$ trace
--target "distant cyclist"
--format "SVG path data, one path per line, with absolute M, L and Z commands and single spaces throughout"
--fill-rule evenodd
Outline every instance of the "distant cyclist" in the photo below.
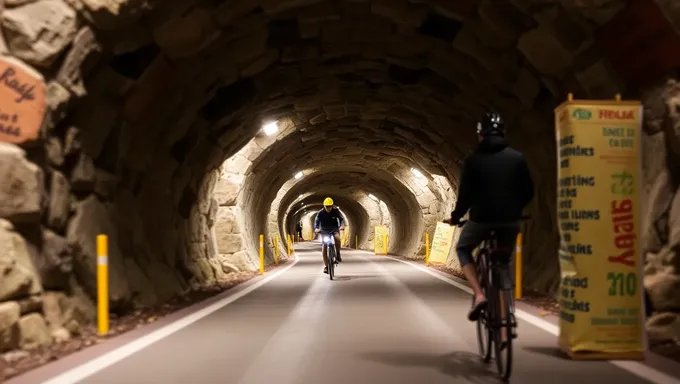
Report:
M 319 211 L 315 219 L 314 226 L 315 233 L 319 233 L 331 235 L 335 238 L 337 261 L 340 262 L 342 261 L 340 253 L 341 245 L 340 231 L 344 229 L 344 220 L 338 208 L 334 206 L 332 198 L 328 197 L 323 201 L 324 208 Z M 326 249 L 324 248 L 322 255 L 325 267 L 324 269 L 324 273 L 328 273 L 328 269 L 326 257 Z
M 466 213 L 470 211 L 469 219 L 463 227 L 456 249 L 463 272 L 473 291 L 475 299 L 468 314 L 469 321 L 476 321 L 488 302 L 480 286 L 472 253 L 475 248 L 484 240 L 490 230 L 495 230 L 499 248 L 513 249 L 518 231 L 523 209 L 533 198 L 533 182 L 523 154 L 509 146 L 505 138 L 505 128 L 503 119 L 496 113 L 490 112 L 484 114 L 477 126 L 479 144 L 474 153 L 465 160 L 462 170 L 456 206 L 447 223 L 454 225 L 459 222 Z

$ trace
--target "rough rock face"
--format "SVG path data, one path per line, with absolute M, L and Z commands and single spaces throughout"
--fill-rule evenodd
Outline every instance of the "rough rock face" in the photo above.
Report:
M 680 83 L 675 79 L 669 79 L 659 86 L 649 90 L 649 97 L 645 106 L 647 117 L 645 128 L 645 155 L 643 159 L 645 171 L 646 205 L 644 212 L 642 247 L 646 260 L 644 282 L 655 313 L 647 322 L 651 342 L 667 341 L 676 338 L 680 329 L 680 299 L 677 294 L 680 289 L 680 115 Z
M 40 219 L 43 193 L 42 173 L 39 167 L 27 160 L 22 149 L 10 144 L 0 143 L 0 178 L 2 182 L 0 186 L 0 217 L 9 219 L 15 222 L 34 222 Z
M 32 295 L 38 294 L 42 292 L 42 284 L 36 271 L 25 241 L 22 236 L 14 232 L 10 223 L 4 220 L 0 219 L 0 276 L 2 276 L 2 282 L 0 285 L 0 301 L 17 299 Z
M 390 224 L 390 251 L 413 256 L 422 253 L 422 238 L 451 207 L 460 171 L 460 161 L 475 146 L 474 121 L 485 108 L 492 107 L 506 115 L 511 143 L 525 152 L 538 187 L 527 237 L 525 278 L 532 287 L 549 293 L 557 284 L 553 107 L 570 91 L 583 98 L 608 97 L 627 88 L 595 42 L 593 32 L 610 21 L 629 2 L 621 0 L 470 2 L 432 0 L 410 1 L 248 1 L 208 2 L 195 9 L 192 2 L 137 1 L 33 0 L 2 3 L 0 51 L 41 73 L 46 91 L 47 112 L 36 142 L 0 146 L 0 349 L 27 348 L 65 338 L 95 318 L 96 235 L 109 235 L 112 310 L 119 311 L 161 303 L 174 295 L 212 283 L 232 272 L 257 268 L 258 234 L 284 237 L 303 213 L 290 204 L 313 203 L 316 196 L 337 195 L 363 248 L 370 248 L 374 224 Z M 658 311 L 648 326 L 658 340 L 677 335 L 676 262 L 679 235 L 678 210 L 679 126 L 677 84 L 673 81 L 646 89 L 645 158 L 646 219 L 644 240 L 648 263 L 646 284 Z M 0 94 L 29 96 L 29 86 L 0 81 Z M 260 133 L 263 122 L 278 120 L 281 132 L 270 137 Z M 660 0 L 670 20 L 679 20 L 676 6 Z M 383 204 L 366 200 L 369 193 L 379 197 Z M 0 112 L 0 125 L 9 119 Z M 272 262 L 270 246 L 265 260 Z M 220 176 L 225 165 L 229 177 Z M 420 169 L 424 179 L 411 172 Z

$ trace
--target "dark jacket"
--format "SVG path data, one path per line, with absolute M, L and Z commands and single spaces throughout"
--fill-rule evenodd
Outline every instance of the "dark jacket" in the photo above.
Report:
M 534 194 L 533 183 L 527 164 L 522 153 L 509 147 L 507 142 L 503 137 L 491 136 L 481 141 L 475 152 L 465 160 L 462 170 L 457 203 L 450 217 L 454 223 L 459 221 L 469 209 L 470 213 L 470 220 L 480 223 L 501 223 L 518 221 L 522 215 L 522 210 L 532 199 Z
M 324 232 L 338 231 L 340 227 L 344 225 L 344 220 L 338 208 L 333 207 L 329 213 L 324 208 L 319 211 L 315 219 L 314 228 Z

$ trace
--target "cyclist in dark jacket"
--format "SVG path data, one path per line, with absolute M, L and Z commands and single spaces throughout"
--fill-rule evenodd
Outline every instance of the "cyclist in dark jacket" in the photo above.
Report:
M 464 226 L 457 245 L 456 250 L 462 269 L 474 293 L 475 299 L 468 315 L 469 321 L 476 321 L 487 302 L 479 283 L 472 252 L 485 238 L 491 228 L 495 231 L 499 247 L 513 249 L 523 210 L 533 197 L 533 182 L 526 162 L 522 153 L 509 147 L 504 135 L 505 127 L 501 116 L 496 113 L 485 113 L 477 127 L 478 138 L 480 142 L 475 152 L 465 160 L 462 170 L 456 206 L 448 223 L 456 225 L 469 210 L 469 219 Z
M 336 257 L 338 262 L 342 261 L 340 254 L 341 244 L 340 231 L 344 229 L 344 219 L 338 208 L 334 206 L 333 200 L 328 196 L 324 201 L 324 208 L 319 211 L 315 219 L 314 226 L 315 232 L 318 233 L 333 235 L 335 237 L 336 253 Z M 325 254 L 326 250 L 324 247 L 322 254 L 325 267 L 324 273 L 328 273 L 328 268 Z

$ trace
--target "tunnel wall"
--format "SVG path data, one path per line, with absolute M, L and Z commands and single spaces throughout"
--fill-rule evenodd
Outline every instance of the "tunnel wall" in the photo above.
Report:
M 352 52 L 354 45 L 342 43 L 350 26 L 362 32 L 362 67 L 335 62 L 331 70 L 352 80 L 348 73 L 376 73 L 379 84 L 384 65 L 369 60 L 389 56 L 403 67 L 432 68 L 423 92 L 407 93 L 407 86 L 381 89 L 378 96 L 400 104 L 398 108 L 378 99 L 358 101 L 340 109 L 344 118 L 363 128 L 356 140 L 379 142 L 380 149 L 363 155 L 356 141 L 344 148 L 365 160 L 383 153 L 406 158 L 431 154 L 425 174 L 437 171 L 456 187 L 457 165 L 452 160 L 465 154 L 471 135 L 451 127 L 468 124 L 488 103 L 498 107 L 519 130 L 509 133 L 511 142 L 526 153 L 538 189 L 527 234 L 525 278 L 529 286 L 545 292 L 554 290 L 557 282 L 554 143 L 552 107 L 570 91 L 585 97 L 608 97 L 624 88 L 612 65 L 601 57 L 590 35 L 626 5 L 626 1 L 582 2 L 545 8 L 521 1 L 466 6 L 459 2 L 436 2 L 437 14 L 460 31 L 446 46 L 450 51 L 423 60 L 421 50 L 434 49 L 433 38 L 411 33 L 434 17 L 422 8 L 374 6 L 356 1 L 348 11 L 345 3 L 325 2 L 311 13 L 293 13 L 303 1 L 253 2 L 242 13 L 193 7 L 193 2 L 173 1 L 170 7 L 152 13 L 132 1 L 103 3 L 74 0 L 3 2 L 0 53 L 15 60 L 12 67 L 46 91 L 47 112 L 37 140 L 19 145 L 0 144 L 0 235 L 2 279 L 0 283 L 0 310 L 9 324 L 2 329 L 0 351 L 30 344 L 27 335 L 40 335 L 43 343 L 51 342 L 50 333 L 64 329 L 74 333 L 94 319 L 93 292 L 96 263 L 96 234 L 109 234 L 112 307 L 114 311 L 160 303 L 171 296 L 219 279 L 225 273 L 212 238 L 221 207 L 236 207 L 261 221 L 261 228 L 236 211 L 241 233 L 254 234 L 267 229 L 267 214 L 283 180 L 274 166 L 263 173 L 273 186 L 262 208 L 253 209 L 253 181 L 244 180 L 233 205 L 233 185 L 213 205 L 211 185 L 223 186 L 218 168 L 252 139 L 260 128 L 255 105 L 264 103 L 252 94 L 287 87 L 304 94 L 293 82 L 300 69 L 264 72 L 284 51 L 286 58 L 319 57 L 319 52 L 268 46 L 269 31 L 257 23 L 268 15 L 290 10 L 286 17 L 299 20 L 296 40 L 319 37 L 325 45 Z M 657 339 L 669 338 L 677 321 L 678 241 L 678 151 L 677 76 L 646 90 L 644 182 L 646 213 L 643 242 L 647 260 L 645 283 L 658 312 L 648 325 Z M 320 103 L 337 96 L 331 93 L 276 101 L 279 107 L 292 105 L 304 128 L 333 121 L 336 109 Z M 215 30 L 194 28 L 205 20 L 216 29 L 209 12 L 216 11 L 221 26 L 243 18 L 232 31 L 240 39 L 214 45 Z M 669 18 L 678 28 L 678 9 L 671 1 L 660 1 Z M 209 45 L 205 67 L 187 58 Z M 500 93 L 486 87 L 489 72 L 503 75 L 490 85 L 504 88 Z M 424 143 L 420 152 L 399 150 L 420 139 Z M 417 117 L 418 112 L 427 109 L 447 118 Z M 256 237 L 250 236 L 244 257 L 253 254 Z M 380 127 L 388 114 L 401 125 Z M 443 101 L 424 97 L 427 92 L 445 95 Z M 161 46 L 165 54 L 140 57 Z M 447 117 L 454 105 L 460 120 Z M 226 112 L 216 112 L 216 105 L 234 107 Z M 320 85 L 334 90 L 334 83 L 318 80 Z M 129 64 L 132 51 L 140 63 Z M 398 45 L 387 41 L 399 35 Z M 270 76 L 252 80 L 260 72 Z M 261 14 L 247 13 L 259 6 Z

